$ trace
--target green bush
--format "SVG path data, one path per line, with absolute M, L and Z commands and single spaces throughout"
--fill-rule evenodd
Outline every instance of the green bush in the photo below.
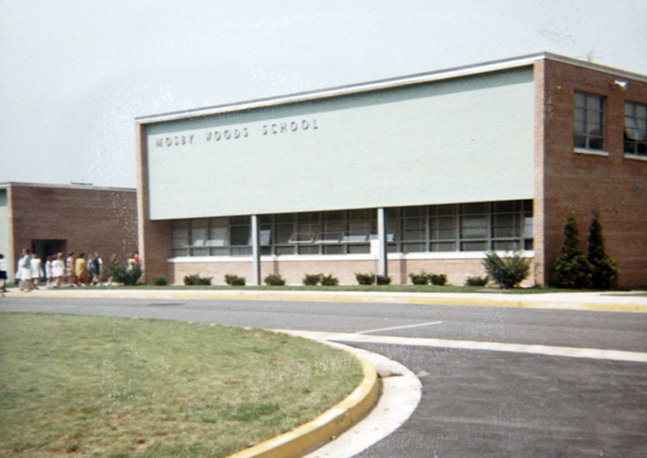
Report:
M 127 286 L 133 286 L 137 284 L 143 273 L 142 267 L 138 264 L 135 264 L 131 266 L 127 266 L 118 264 L 111 264 L 108 269 L 109 276 L 112 277 L 114 281 L 118 283 L 122 283 Z
M 429 283 L 429 278 L 428 274 L 422 272 L 419 274 L 412 273 L 408 275 L 411 278 L 412 284 L 417 285 L 428 285 Z
M 169 282 L 165 276 L 156 276 L 151 279 L 151 283 L 155 286 L 168 286 Z
M 324 274 L 306 274 L 302 281 L 304 285 L 309 286 L 314 286 L 318 284 L 322 281 L 323 275 Z
M 503 258 L 491 251 L 486 254 L 486 258 L 483 263 L 490 278 L 498 285 L 502 288 L 507 289 L 516 287 L 530 274 L 530 261 L 523 257 L 522 253 L 515 253 L 510 256 Z
M 358 284 L 363 285 L 371 285 L 375 284 L 375 275 L 371 274 L 355 273 L 356 281 L 357 279 Z
M 211 285 L 212 277 L 202 277 L 197 274 L 192 274 L 194 275 L 189 275 L 184 277 L 184 284 L 188 286 L 204 286 Z
M 246 284 L 246 280 L 244 277 L 240 277 L 236 275 L 226 274 L 225 277 L 225 283 L 231 286 L 243 286 Z
M 336 278 L 331 274 L 330 274 L 326 276 L 322 275 L 320 280 L 322 286 L 336 286 L 339 284 L 339 280 Z
M 280 274 L 271 274 L 266 277 L 265 277 L 264 281 L 267 285 L 272 286 L 281 286 L 285 285 L 286 281 L 282 277 Z
M 578 247 L 580 241 L 576 218 L 574 212 L 570 212 L 567 216 L 562 232 L 564 237 L 563 243 L 561 249 L 561 254 L 556 260 L 554 266 L 555 269 L 552 278 L 552 284 L 558 288 L 579 289 L 591 288 L 592 284 L 593 267 L 589 261 Z
M 447 276 L 444 274 L 430 274 L 429 276 L 429 280 L 432 285 L 442 286 L 446 285 L 447 281 Z
M 485 287 L 489 282 L 489 276 L 487 275 L 483 277 L 468 277 L 465 282 L 465 286 L 481 287 Z
M 355 273 L 356 279 L 360 285 L 373 285 L 377 283 L 377 285 L 389 285 L 392 281 L 391 277 L 381 275 L 377 275 L 370 273 L 369 274 Z

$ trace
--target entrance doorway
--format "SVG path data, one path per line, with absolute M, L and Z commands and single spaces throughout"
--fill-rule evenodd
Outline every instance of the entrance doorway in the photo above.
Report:
M 65 253 L 66 249 L 67 241 L 65 240 L 32 240 L 32 252 L 38 255 L 38 256 L 44 264 L 46 260 L 49 256 L 59 254 L 57 253 L 61 252 Z

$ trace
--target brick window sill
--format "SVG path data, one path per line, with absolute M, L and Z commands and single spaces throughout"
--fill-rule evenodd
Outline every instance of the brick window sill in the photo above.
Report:
M 632 154 L 626 154 L 624 155 L 625 159 L 635 160 L 642 161 L 647 161 L 647 156 L 643 156 Z
M 580 154 L 598 156 L 608 157 L 609 155 L 608 151 L 600 150 L 583 148 L 579 148 L 577 146 L 574 150 L 575 153 Z

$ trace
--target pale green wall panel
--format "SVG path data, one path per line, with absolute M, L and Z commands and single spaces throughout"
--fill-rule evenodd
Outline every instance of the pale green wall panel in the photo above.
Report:
M 533 197 L 534 100 L 532 69 L 528 68 L 300 103 L 147 125 L 151 219 L 164 219 L 291 212 L 349 208 L 366 208 L 496 200 L 528 199 Z M 226 129 L 232 138 L 224 139 Z M 215 141 L 216 131 L 221 138 Z

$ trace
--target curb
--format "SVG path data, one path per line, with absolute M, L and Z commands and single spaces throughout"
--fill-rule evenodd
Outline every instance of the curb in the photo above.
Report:
M 379 389 L 378 377 L 374 365 L 364 357 L 352 351 L 352 353 L 362 364 L 364 378 L 360 384 L 351 394 L 338 404 L 331 408 L 315 419 L 298 427 L 291 431 L 254 446 L 231 455 L 227 458 L 295 458 L 334 439 L 338 435 L 352 426 L 365 416 L 375 403 Z
M 474 297 L 451 293 L 439 295 L 427 295 L 411 293 L 394 294 L 390 293 L 354 293 L 332 292 L 328 293 L 296 292 L 216 291 L 195 291 L 177 290 L 173 291 L 137 290 L 93 290 L 63 290 L 33 291 L 29 294 L 34 297 L 93 297 L 100 298 L 187 299 L 242 300 L 293 301 L 384 303 L 404 303 L 428 305 L 452 305 L 506 307 L 537 309 L 552 309 L 647 313 L 647 298 L 631 298 L 627 296 L 590 296 L 579 298 L 573 294 L 556 297 L 549 295 L 539 295 L 535 298 L 524 295 L 507 295 L 491 293 Z

